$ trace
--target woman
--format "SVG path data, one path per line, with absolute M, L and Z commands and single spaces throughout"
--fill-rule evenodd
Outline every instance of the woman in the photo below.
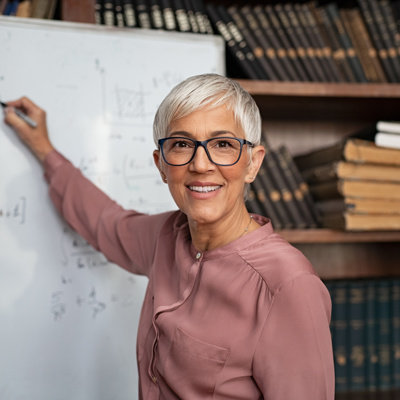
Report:
M 334 372 L 329 325 L 331 304 L 327 290 L 303 255 L 275 233 L 268 218 L 248 213 L 244 204 L 246 186 L 254 180 L 264 156 L 264 148 L 260 146 L 261 121 L 258 109 L 250 95 L 229 79 L 213 74 L 191 77 L 173 89 L 160 106 L 154 121 L 154 137 L 157 148 L 153 153 L 154 161 L 180 210 L 152 216 L 121 208 L 81 175 L 80 171 L 55 150 L 48 137 L 44 112 L 26 98 L 8 103 L 38 122 L 38 128 L 31 128 L 9 108 L 4 119 L 43 163 L 55 207 L 74 228 L 110 260 L 131 272 L 148 276 L 149 282 L 142 309 L 138 334 L 137 351 L 140 385 L 139 399 L 209 399 L 334 400 Z

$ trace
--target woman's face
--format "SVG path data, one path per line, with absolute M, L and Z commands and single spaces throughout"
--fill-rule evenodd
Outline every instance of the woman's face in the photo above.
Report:
M 257 146 L 252 152 L 254 161 L 250 164 L 250 155 L 248 151 L 248 146 L 244 145 L 241 157 L 235 165 L 229 166 L 219 166 L 212 163 L 202 147 L 198 148 L 194 158 L 190 163 L 182 166 L 171 166 L 165 163 L 159 151 L 154 151 L 154 159 L 163 178 L 166 178 L 171 193 L 179 209 L 186 214 L 189 220 L 201 224 L 206 224 L 216 222 L 230 215 L 236 215 L 244 209 L 244 186 L 246 182 L 251 182 L 259 168 L 264 153 L 261 146 Z M 204 108 L 185 117 L 173 121 L 170 125 L 167 137 L 180 136 L 200 141 L 222 136 L 227 137 L 245 138 L 245 134 L 240 126 L 236 123 L 233 112 L 226 109 L 226 105 L 214 109 Z M 263 155 L 259 158 L 260 147 Z

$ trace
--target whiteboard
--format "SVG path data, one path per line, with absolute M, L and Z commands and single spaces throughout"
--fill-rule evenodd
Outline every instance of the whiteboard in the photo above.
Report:
M 141 305 L 147 283 L 146 278 L 133 275 L 110 263 L 70 229 L 55 211 L 48 197 L 48 190 L 40 165 L 1 118 L 0 129 L 0 400 L 128 400 L 137 399 L 136 332 Z M 56 147 L 92 181 L 125 207 L 151 213 L 175 209 L 166 185 L 162 183 L 152 159 L 152 121 L 158 105 L 173 86 L 189 76 L 208 72 L 225 73 L 223 40 L 219 37 L 135 29 L 131 30 L 72 23 L 0 17 L 0 100 L 7 101 L 26 95 L 46 110 L 50 135 Z

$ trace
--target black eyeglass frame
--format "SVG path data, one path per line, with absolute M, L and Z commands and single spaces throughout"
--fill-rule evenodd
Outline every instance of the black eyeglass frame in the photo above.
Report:
M 184 137 L 169 137 L 167 138 L 159 139 L 158 144 L 162 154 L 164 160 L 168 165 L 175 166 L 183 166 L 189 164 L 194 158 L 199 147 L 203 147 L 206 153 L 209 160 L 214 164 L 220 166 L 231 166 L 236 164 L 240 160 L 242 152 L 243 146 L 247 145 L 254 148 L 254 144 L 246 139 L 230 137 L 217 137 L 202 141 L 198 141 L 190 138 Z M 207 146 L 208 142 L 220 139 L 226 139 L 233 140 L 231 139 L 237 140 L 240 144 L 240 151 L 237 159 L 234 163 L 228 164 L 223 164 L 217 163 L 212 160 L 211 156 L 208 151 Z M 164 153 L 163 144 L 166 140 L 167 141 L 171 139 L 179 139 L 188 140 L 194 143 L 195 147 L 192 157 L 186 163 L 180 164 L 172 164 L 167 161 Z

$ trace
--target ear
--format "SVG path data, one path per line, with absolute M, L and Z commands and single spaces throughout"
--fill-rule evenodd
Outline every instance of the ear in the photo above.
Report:
M 165 174 L 162 168 L 162 157 L 160 154 L 160 150 L 154 150 L 153 153 L 153 159 L 160 173 L 162 181 L 166 183 L 167 183 L 167 179 Z
M 263 146 L 262 145 L 258 145 L 253 148 L 251 154 L 251 164 L 249 165 L 245 180 L 246 183 L 250 183 L 253 182 L 262 164 L 265 154 L 265 150 Z

